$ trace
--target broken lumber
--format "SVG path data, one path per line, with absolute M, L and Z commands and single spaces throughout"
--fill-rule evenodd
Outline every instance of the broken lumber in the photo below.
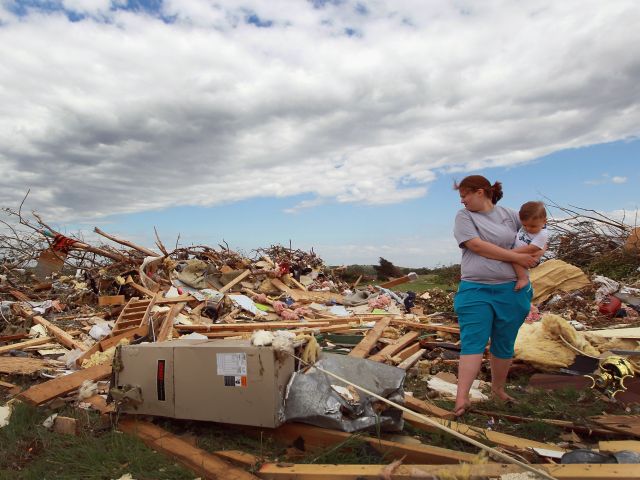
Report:
M 186 306 L 186 302 L 181 302 L 173 305 L 170 310 L 165 317 L 161 326 L 158 334 L 156 340 L 157 342 L 161 342 L 166 341 L 172 338 L 173 332 L 173 322 L 176 317 L 182 310 Z
M 414 331 L 412 331 L 405 334 L 392 343 L 393 344 L 388 345 L 374 355 L 367 358 L 372 361 L 383 362 L 388 358 L 392 357 L 404 349 L 413 342 L 418 339 L 419 333 Z
M 51 363 L 47 360 L 35 358 L 13 357 L 6 357 L 2 356 L 0 359 L 0 373 L 13 374 L 30 375 L 46 369 L 51 369 Z
M 407 462 L 420 463 L 431 463 L 454 464 L 461 462 L 472 462 L 477 455 L 444 448 L 421 444 L 404 444 L 368 436 L 360 435 L 355 437 L 360 441 L 365 442 L 382 454 L 386 454 L 393 458 L 405 458 Z M 269 432 L 277 438 L 289 442 L 294 442 L 301 438 L 304 442 L 306 451 L 308 447 L 317 448 L 322 448 L 335 445 L 346 441 L 354 436 L 350 433 L 303 424 L 293 423 L 283 425 Z
M 197 474 L 209 479 L 242 480 L 258 480 L 255 476 L 243 470 L 233 466 L 227 462 L 199 448 L 193 446 L 169 432 L 151 423 L 127 418 L 120 421 L 118 425 L 121 431 L 137 436 L 149 447 L 173 458 L 181 464 Z
M 374 347 L 378 340 L 382 335 L 385 329 L 389 326 L 390 318 L 386 317 L 378 321 L 376 324 L 352 350 L 348 356 L 359 358 L 364 358 L 369 354 L 370 350 Z
M 18 343 L 12 344 L 7 345 L 0 347 L 0 354 L 8 352 L 12 350 L 22 350 L 28 347 L 40 345 L 50 342 L 53 339 L 50 337 L 40 337 L 42 338 L 37 338 Z
M 411 272 L 411 273 L 393 280 L 387 282 L 377 286 L 384 288 L 390 288 L 402 284 L 414 281 L 419 277 L 415 272 Z
M 52 399 L 66 394 L 80 387 L 85 380 L 90 380 L 95 381 L 103 379 L 110 375 L 112 369 L 111 364 L 104 364 L 77 371 L 68 375 L 61 376 L 34 386 L 21 393 L 18 398 L 34 405 L 40 405 Z
M 555 451 L 561 454 L 565 452 L 565 450 L 553 445 L 526 439 L 483 428 L 475 427 L 453 421 L 429 417 L 433 420 L 448 428 L 473 439 L 480 441 L 487 441 L 510 450 L 525 450 L 531 448 L 540 448 Z M 405 413 L 404 416 L 405 420 L 413 426 L 422 430 L 433 432 L 439 431 L 436 427 L 424 421 L 418 417 Z
M 624 441 L 599 441 L 599 451 L 608 453 L 619 452 L 625 450 L 632 451 L 640 453 L 640 441 L 634 440 L 628 440 Z
M 508 473 L 519 473 L 525 470 L 515 465 L 503 464 L 426 465 L 400 465 L 394 468 L 384 465 L 343 465 L 321 464 L 295 464 L 269 463 L 263 465 L 257 473 L 262 480 L 378 480 L 382 478 L 397 480 L 424 478 L 467 478 L 471 479 L 496 478 Z M 566 464 L 564 465 L 535 465 L 539 468 L 558 480 L 633 480 L 638 478 L 636 464 Z
M 251 270 L 247 269 L 244 271 L 220 289 L 219 292 L 224 293 L 228 291 L 232 288 L 237 284 L 241 282 L 245 278 L 251 274 Z
M 607 429 L 626 434 L 640 439 L 640 415 L 605 415 L 590 417 L 587 419 Z
M 405 394 L 404 397 L 404 406 L 419 413 L 435 416 L 444 419 L 454 419 L 455 417 L 454 413 L 439 407 L 434 404 L 415 398 L 414 396 Z
M 416 363 L 420 360 L 426 351 L 426 349 L 420 349 L 412 355 L 403 361 L 396 366 L 401 369 L 406 370 L 412 367 Z
M 124 305 L 126 302 L 124 295 L 114 295 L 112 296 L 102 296 L 98 297 L 98 306 L 120 305 Z
M 303 301 L 323 303 L 329 301 L 334 301 L 340 304 L 343 304 L 344 300 L 343 296 L 337 293 L 321 291 L 304 291 L 290 288 L 283 283 L 280 279 L 274 278 L 270 280 L 274 287 L 290 296 L 295 302 Z
M 76 349 L 85 351 L 89 348 L 82 343 L 73 339 L 73 337 L 66 332 L 39 315 L 35 315 L 30 306 L 20 305 L 21 310 L 28 316 L 32 317 L 34 323 L 41 325 L 62 345 L 70 349 Z

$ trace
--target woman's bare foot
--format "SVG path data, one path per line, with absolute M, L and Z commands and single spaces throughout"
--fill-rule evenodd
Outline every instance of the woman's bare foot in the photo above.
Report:
M 460 405 L 456 405 L 453 412 L 455 417 L 459 417 L 465 414 L 467 410 L 471 407 L 471 402 L 467 402 Z
M 503 390 L 492 390 L 492 395 L 496 398 L 504 402 L 511 403 L 517 403 L 517 400 L 513 397 L 509 395 Z

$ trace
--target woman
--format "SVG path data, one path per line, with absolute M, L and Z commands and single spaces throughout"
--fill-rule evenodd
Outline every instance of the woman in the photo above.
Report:
M 490 356 L 493 395 L 505 401 L 513 401 L 504 389 L 513 354 L 513 348 L 518 331 L 529 311 L 532 292 L 530 287 L 514 290 L 517 278 L 511 262 L 529 268 L 536 264 L 540 256 L 511 251 L 516 233 L 521 225 L 516 211 L 495 205 L 503 196 L 501 182 L 491 184 L 485 177 L 478 175 L 465 177 L 456 187 L 465 208 L 459 211 L 455 220 L 454 235 L 462 251 L 461 269 L 462 277 L 454 302 L 460 328 L 461 348 L 458 376 L 458 386 L 454 414 L 460 417 L 470 405 L 469 390 L 479 371 L 487 342 L 491 339 Z

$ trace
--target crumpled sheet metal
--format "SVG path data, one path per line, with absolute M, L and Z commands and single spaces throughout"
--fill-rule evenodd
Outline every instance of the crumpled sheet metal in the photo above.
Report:
M 307 370 L 294 373 L 288 387 L 285 403 L 285 421 L 298 422 L 350 432 L 380 427 L 384 431 L 400 431 L 403 427 L 402 411 L 384 404 L 384 410 L 377 414 L 372 403 L 383 404 L 379 400 L 358 390 L 359 403 L 353 405 L 334 390 L 330 385 L 348 386 L 343 382 L 312 367 Z M 404 396 L 403 386 L 406 372 L 402 369 L 372 361 L 335 354 L 323 353 L 321 359 L 316 362 L 317 366 L 396 403 L 402 404 Z

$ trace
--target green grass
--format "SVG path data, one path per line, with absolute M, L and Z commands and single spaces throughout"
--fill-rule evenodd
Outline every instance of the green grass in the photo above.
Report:
M 451 282 L 437 274 L 426 274 L 424 275 L 419 275 L 417 280 L 392 287 L 392 290 L 405 292 L 409 291 L 413 291 L 417 293 L 422 293 L 428 290 L 436 289 L 440 289 L 446 292 L 452 292 L 457 290 L 457 282 Z M 371 282 L 372 285 L 378 285 L 386 282 L 384 281 Z
M 166 479 L 191 480 L 195 477 L 193 473 L 175 464 L 164 456 L 151 450 L 135 437 L 112 430 L 102 431 L 98 426 L 98 416 L 88 416 L 78 419 L 85 424 L 82 433 L 77 436 L 53 433 L 42 426 L 42 422 L 52 412 L 22 404 L 16 404 L 13 409 L 10 424 L 0 430 L 0 479 L 25 480 L 44 480 L 48 479 L 63 480 L 91 480 L 116 479 L 129 472 L 136 480 Z

